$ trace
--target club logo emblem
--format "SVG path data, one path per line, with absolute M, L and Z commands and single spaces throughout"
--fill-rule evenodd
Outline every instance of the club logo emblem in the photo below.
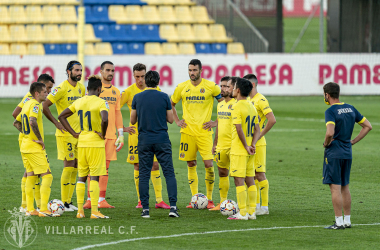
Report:
M 25 212 L 19 212 L 17 208 L 14 208 L 13 211 L 7 210 L 12 216 L 6 222 L 4 226 L 4 234 L 5 238 L 11 245 L 19 248 L 26 247 L 32 244 L 37 237 L 37 225 L 33 219 L 29 216 L 25 216 Z
M 201 94 L 205 93 L 205 89 L 203 88 L 201 88 L 200 91 L 200 93 L 203 93 Z

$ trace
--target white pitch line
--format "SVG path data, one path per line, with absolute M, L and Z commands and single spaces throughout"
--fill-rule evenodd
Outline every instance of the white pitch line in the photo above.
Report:
M 162 236 L 149 237 L 145 237 L 129 239 L 122 240 L 105 243 L 90 245 L 72 249 L 75 250 L 81 250 L 111 245 L 115 245 L 121 243 L 137 241 L 154 239 L 175 238 L 175 237 L 190 236 L 204 234 L 213 234 L 222 233 L 233 232 L 254 231 L 272 230 L 283 229 L 289 229 L 310 228 L 321 228 L 327 226 L 325 225 L 317 225 L 313 226 L 301 226 L 285 227 L 281 227 L 259 228 L 255 228 L 241 229 L 229 230 L 215 231 L 199 232 L 189 233 L 177 234 Z M 375 226 L 380 225 L 380 223 L 375 223 L 371 224 L 351 224 L 354 226 Z

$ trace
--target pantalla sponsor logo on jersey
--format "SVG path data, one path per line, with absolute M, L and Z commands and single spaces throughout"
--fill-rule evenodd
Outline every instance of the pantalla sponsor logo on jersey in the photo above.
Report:
M 198 100 L 205 100 L 205 97 L 203 96 L 187 96 L 186 99 L 187 101 Z
M 115 97 L 100 97 L 104 100 L 110 102 L 116 102 L 117 98 Z
M 78 96 L 74 96 L 72 97 L 68 97 L 68 101 L 71 102 L 69 101 L 73 102 L 82 97 Z

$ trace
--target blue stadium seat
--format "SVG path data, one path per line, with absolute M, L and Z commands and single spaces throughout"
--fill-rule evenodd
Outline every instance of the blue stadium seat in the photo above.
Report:
M 61 54 L 60 45 L 56 44 L 44 44 L 45 54 Z
M 97 25 L 93 25 L 94 31 L 96 37 L 102 39 L 103 42 L 115 42 L 119 41 L 119 39 L 111 35 L 110 31 L 109 30 L 109 26 L 106 24 L 95 24 Z
M 121 42 L 129 41 L 128 34 L 127 36 L 126 29 L 126 25 L 113 24 L 109 26 L 110 30 L 110 32 L 111 36 L 118 40 L 115 40 Z
M 140 0 L 110 0 L 114 3 L 111 4 L 118 5 L 147 5 L 147 3 Z
M 196 45 L 195 43 L 196 53 L 211 53 L 210 45 L 209 44 L 201 43 L 197 43 Z
M 225 43 L 215 43 L 211 45 L 211 53 L 221 53 L 226 54 L 227 52 L 227 47 Z
M 129 54 L 144 54 L 144 44 L 142 43 L 130 43 L 128 46 Z
M 148 40 L 148 38 L 143 35 L 143 25 L 126 25 L 126 33 L 128 37 L 128 41 L 137 42 L 147 42 Z
M 115 1 L 113 0 L 104 0 L 100 1 L 96 0 L 84 0 L 84 5 L 109 5 L 114 4 Z
M 115 21 L 110 20 L 108 16 L 108 6 L 100 5 L 96 6 L 93 6 L 90 13 L 88 14 L 87 15 L 88 6 L 86 6 L 86 23 L 115 23 Z
M 61 54 L 77 54 L 77 44 L 62 44 L 61 47 Z
M 126 43 L 114 43 L 112 44 L 113 54 L 128 54 L 129 50 L 128 52 L 128 47 Z
M 92 13 L 92 9 L 91 6 L 85 6 L 85 19 L 86 23 L 96 23 L 97 21 L 97 19 L 93 17 Z M 76 7 L 77 14 L 78 16 L 78 10 Z
M 168 41 L 166 39 L 162 39 L 159 34 L 159 25 L 143 25 L 142 30 L 143 28 L 143 36 L 147 38 L 145 39 L 148 39 L 148 42 L 164 42 Z

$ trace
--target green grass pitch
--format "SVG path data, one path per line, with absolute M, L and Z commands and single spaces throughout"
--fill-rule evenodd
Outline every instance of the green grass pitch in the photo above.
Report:
M 374 128 L 367 137 L 353 148 L 353 162 L 350 187 L 352 195 L 352 229 L 333 231 L 322 229 L 326 225 L 331 225 L 334 219 L 334 215 L 328 186 L 322 185 L 323 142 L 325 133 L 324 112 L 327 108 L 323 101 L 323 97 L 267 97 L 277 119 L 277 123 L 267 136 L 267 175 L 270 185 L 270 215 L 260 216 L 254 221 L 230 221 L 216 211 L 185 209 L 191 196 L 187 178 L 187 164 L 178 160 L 178 152 L 180 136 L 178 127 L 174 124 L 168 128 L 173 147 L 173 157 L 178 186 L 178 202 L 181 218 L 168 218 L 168 211 L 151 208 L 151 219 L 140 218 L 141 209 L 136 209 L 137 199 L 133 178 L 133 166 L 125 162 L 127 155 L 128 144 L 118 154 L 118 160 L 110 165 L 107 199 L 116 209 L 102 209 L 103 213 L 110 216 L 110 220 L 90 220 L 90 210 L 85 211 L 87 218 L 77 220 L 74 212 L 67 212 L 58 218 L 45 218 L 33 217 L 38 227 L 37 239 L 27 249 L 71 249 L 89 245 L 121 241 L 126 241 L 113 245 L 101 246 L 97 248 L 127 249 L 252 249 L 335 249 L 343 247 L 347 249 L 373 249 L 378 247 L 380 225 L 357 225 L 380 223 L 379 212 L 379 188 L 380 178 L 378 146 L 380 139 L 380 115 L 378 111 L 379 96 L 344 96 L 340 100 L 352 104 L 369 119 Z M 13 119 L 11 114 L 20 99 L 0 99 L 0 133 L 1 137 L 0 150 L 1 189 L 0 220 L 0 249 L 15 249 L 4 239 L 4 225 L 11 215 L 6 211 L 20 206 L 21 200 L 20 181 L 24 171 L 17 142 L 17 131 L 12 125 Z M 63 163 L 57 159 L 56 144 L 53 125 L 44 117 L 45 142 L 54 178 L 52 188 L 51 199 L 60 198 L 60 179 Z M 199 191 L 205 194 L 204 169 L 200 156 L 198 159 Z M 218 177 L 216 177 L 213 201 L 219 203 Z M 236 201 L 236 193 L 232 178 L 228 197 Z M 91 234 L 78 233 L 78 226 L 92 227 Z M 150 204 L 154 207 L 154 191 L 150 184 Z M 163 177 L 163 200 L 168 201 L 165 182 Z M 128 111 L 123 108 L 124 123 L 127 124 L 129 115 Z M 109 227 L 112 234 L 100 234 L 103 225 L 109 233 Z M 76 234 L 62 234 L 64 227 L 67 233 L 74 228 Z M 360 126 L 355 125 L 354 135 L 358 134 Z M 94 234 L 95 226 L 99 226 L 98 234 Z M 135 226 L 131 235 L 130 227 Z M 159 236 L 172 236 L 178 236 L 165 238 Z M 225 232 L 209 233 L 213 231 Z M 74 193 L 74 205 L 76 200 Z

